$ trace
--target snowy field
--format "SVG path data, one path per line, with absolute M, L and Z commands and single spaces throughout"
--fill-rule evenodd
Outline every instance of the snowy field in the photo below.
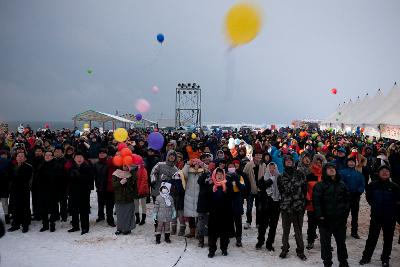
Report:
M 81 237 L 80 232 L 66 233 L 70 227 L 69 222 L 56 223 L 56 232 L 52 233 L 48 232 L 39 233 L 41 222 L 33 222 L 28 233 L 23 234 L 19 231 L 7 234 L 0 241 L 1 267 L 72 267 L 133 266 L 172 267 L 182 255 L 180 260 L 176 266 L 265 266 L 280 266 L 284 267 L 299 266 L 323 266 L 320 256 L 320 245 L 318 239 L 313 250 L 305 252 L 308 260 L 304 263 L 295 256 L 295 240 L 291 233 L 290 240 L 291 248 L 287 259 L 279 259 L 281 240 L 281 224 L 278 225 L 277 236 L 274 246 L 277 251 L 269 253 L 265 248 L 256 252 L 254 247 L 256 243 L 257 231 L 254 225 L 248 230 L 243 230 L 243 248 L 237 248 L 233 238 L 230 244 L 227 257 L 223 257 L 219 249 L 213 260 L 207 257 L 208 249 L 197 248 L 197 239 L 187 239 L 187 249 L 184 253 L 185 245 L 185 238 L 172 236 L 172 244 L 167 244 L 162 240 L 161 245 L 156 245 L 153 233 L 154 229 L 149 219 L 145 226 L 137 226 L 130 236 L 114 236 L 115 229 L 107 226 L 105 222 L 95 223 L 97 215 L 97 206 L 95 194 L 92 194 L 92 213 L 90 217 L 90 233 Z M 361 257 L 367 235 L 369 223 L 369 209 L 363 197 L 360 213 L 360 235 L 363 239 L 357 240 L 350 237 L 348 228 L 347 246 L 350 266 L 359 266 L 358 262 Z M 391 265 L 400 267 L 400 245 L 397 244 L 399 227 L 395 234 Z M 381 266 L 380 257 L 382 246 L 382 233 L 379 241 L 370 266 Z M 306 226 L 307 216 L 305 222 L 303 230 L 304 240 L 306 240 Z M 151 219 L 151 205 L 149 205 L 148 215 Z M 336 252 L 334 252 L 334 262 L 337 267 Z

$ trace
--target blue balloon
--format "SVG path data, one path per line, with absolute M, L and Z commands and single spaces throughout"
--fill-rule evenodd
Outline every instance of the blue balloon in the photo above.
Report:
M 142 115 L 140 114 L 136 114 L 135 117 L 137 121 L 143 120 L 142 119 Z
M 157 40 L 159 43 L 163 43 L 164 42 L 164 38 L 165 39 L 163 34 L 159 33 L 157 36 Z

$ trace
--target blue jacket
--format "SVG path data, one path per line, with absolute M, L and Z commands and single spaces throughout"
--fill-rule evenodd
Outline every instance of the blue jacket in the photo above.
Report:
M 339 174 L 347 187 L 350 193 L 358 193 L 362 194 L 364 192 L 365 186 L 365 180 L 363 175 L 354 168 L 352 168 L 347 167 L 339 171 Z
M 283 159 L 281 151 L 276 148 L 277 147 L 272 146 L 271 151 L 270 153 L 272 158 L 272 162 L 273 162 L 277 165 L 279 172 L 279 173 L 283 173 L 284 169 Z
M 337 157 L 336 158 L 333 162 L 336 166 L 336 169 L 339 171 L 346 168 L 347 167 L 346 164 L 346 157 L 341 158 Z

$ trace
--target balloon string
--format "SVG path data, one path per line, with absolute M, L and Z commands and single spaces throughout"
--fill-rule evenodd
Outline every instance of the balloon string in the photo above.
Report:
M 162 45 L 161 45 L 153 60 L 149 63 L 148 64 L 143 66 L 143 69 L 146 69 L 150 67 L 156 63 L 159 59 L 163 49 Z
M 226 52 L 226 74 L 225 89 L 225 93 L 224 100 L 228 102 L 232 100 L 233 96 L 235 93 L 235 84 L 234 80 L 235 74 L 235 60 L 233 47 L 229 47 Z M 223 112 L 223 121 L 225 121 L 229 112 Z

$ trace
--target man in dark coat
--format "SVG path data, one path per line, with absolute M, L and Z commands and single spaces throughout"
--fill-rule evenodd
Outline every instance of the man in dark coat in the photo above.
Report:
M 37 172 L 39 167 L 42 163 L 44 160 L 44 156 L 43 158 L 44 152 L 43 154 L 44 150 L 42 147 L 38 146 L 34 148 L 34 155 L 30 162 L 32 167 L 33 167 L 33 177 L 31 189 L 32 193 L 32 211 L 33 219 L 37 221 L 41 220 L 40 216 L 39 199 L 39 193 L 38 182 L 39 178 Z
M 30 184 L 32 177 L 33 171 L 32 166 L 26 163 L 26 156 L 24 152 L 19 152 L 16 156 L 16 164 L 13 165 L 10 171 L 11 186 L 10 187 L 10 203 L 12 208 L 11 212 L 13 216 L 12 227 L 8 229 L 9 233 L 20 229 L 21 224 L 22 226 L 22 232 L 24 233 L 28 232 L 29 228 L 30 220 Z
M 3 208 L 3 211 L 5 215 L 5 223 L 8 224 L 10 223 L 9 202 L 9 196 L 10 178 L 9 174 L 10 170 L 11 162 L 9 158 L 9 152 L 5 150 L 1 150 L 0 153 L 0 197 Z
M 59 219 L 58 204 L 58 194 L 59 182 L 55 174 L 55 163 L 53 159 L 53 152 L 49 151 L 45 151 L 44 160 L 38 168 L 37 173 L 37 182 L 39 197 L 39 208 L 43 226 L 39 231 L 42 232 L 49 230 L 49 213 L 50 215 L 50 231 L 53 232 L 55 231 L 55 222 Z
M 297 246 L 296 251 L 297 255 L 302 261 L 307 259 L 304 253 L 304 245 L 302 233 L 302 229 L 305 206 L 305 198 L 307 187 L 305 177 L 303 173 L 297 170 L 294 166 L 294 161 L 292 155 L 285 155 L 284 160 L 284 173 L 278 176 L 278 187 L 281 197 L 280 207 L 282 216 L 282 226 L 283 230 L 282 241 L 282 251 L 280 255 L 281 258 L 286 258 L 288 252 L 290 247 L 289 244 L 289 237 L 291 225 L 293 224 Z
M 95 222 L 103 221 L 105 218 L 104 211 L 104 207 L 106 207 L 107 222 L 109 226 L 116 227 L 114 220 L 113 214 L 114 204 L 114 194 L 113 190 L 108 190 L 108 187 L 111 186 L 108 182 L 108 166 L 107 149 L 101 149 L 98 155 L 98 161 L 94 165 L 94 175 L 97 194 L 98 206 L 98 217 Z
M 391 175 L 391 171 L 390 167 L 386 165 L 382 165 L 378 170 L 378 175 L 379 179 L 370 183 L 366 189 L 366 198 L 368 203 L 371 207 L 371 217 L 368 237 L 360 264 L 361 265 L 369 263 L 375 249 L 381 230 L 383 231 L 383 249 L 381 257 L 382 265 L 383 267 L 389 266 L 389 263 L 396 222 L 399 218 L 400 202 L 400 187 L 390 180 Z
M 350 195 L 346 186 L 342 181 L 336 170 L 336 164 L 328 163 L 323 167 L 322 176 L 322 181 L 316 184 L 313 190 L 313 203 L 315 211 L 315 217 L 318 221 L 319 225 L 321 248 L 321 257 L 325 267 L 332 267 L 331 235 L 336 239 L 338 259 L 341 267 L 348 267 L 347 259 L 348 257 L 347 250 L 345 242 L 346 238 L 346 225 L 350 207 Z
M 72 216 L 72 229 L 68 230 L 68 232 L 74 232 L 80 230 L 79 225 L 80 221 L 82 230 L 81 235 L 85 234 L 89 232 L 89 224 L 90 202 L 90 193 L 92 189 L 93 185 L 93 170 L 88 162 L 85 162 L 83 153 L 79 151 L 75 153 L 73 165 L 69 171 L 69 195 L 70 205 Z
M 68 195 L 67 191 L 68 183 L 67 174 L 65 169 L 65 165 L 67 161 L 63 155 L 63 150 L 61 146 L 56 146 L 54 152 L 54 172 L 55 170 L 54 176 L 57 181 L 57 190 L 59 206 L 59 215 L 61 216 L 61 220 L 65 222 L 67 221 L 68 213 L 68 205 L 67 203 L 68 199 Z

